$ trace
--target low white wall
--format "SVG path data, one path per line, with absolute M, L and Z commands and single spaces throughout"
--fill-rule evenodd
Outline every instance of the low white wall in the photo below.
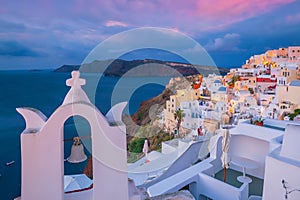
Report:
M 177 150 L 176 149 L 176 148 L 172 146 L 165 142 L 162 142 L 162 151 L 160 151 L 164 154 L 167 154 L 172 153 Z
M 198 179 L 198 173 L 202 171 L 212 167 L 210 163 L 211 159 L 209 158 L 204 161 L 190 167 L 174 175 L 164 179 L 161 181 L 147 188 L 147 191 L 150 196 L 151 197 L 160 195 L 171 192 L 175 192 L 187 185 L 193 183 L 197 183 Z
M 204 195 L 210 198 L 217 200 L 247 200 L 248 198 L 248 183 L 244 183 L 240 188 L 237 188 L 212 177 L 207 175 L 203 173 L 201 173 L 197 176 L 199 176 L 198 193 L 200 195 Z
M 300 162 L 294 162 L 290 160 L 280 157 L 277 153 L 277 156 L 273 154 L 273 155 L 266 157 L 266 170 L 264 182 L 263 193 L 263 200 L 280 200 L 285 199 L 285 190 L 282 184 L 282 180 L 287 181 L 288 191 L 295 189 L 300 189 Z M 300 200 L 300 192 L 296 191 L 288 194 L 288 200 Z
M 300 133 L 300 125 L 289 124 L 286 126 L 285 135 L 284 133 L 282 148 L 280 154 L 281 156 L 292 159 L 298 161 L 300 161 L 300 151 L 295 149 L 299 149 Z
M 72 193 L 64 194 L 64 200 L 93 200 L 93 189 L 89 189 L 91 190 L 87 190 L 85 191 Z
M 230 157 L 237 156 L 242 157 L 253 160 L 257 163 L 258 167 L 255 169 L 249 170 L 251 169 L 247 169 L 247 173 L 251 175 L 255 176 L 259 178 L 263 178 L 264 177 L 265 167 L 265 159 L 268 154 L 269 154 L 270 150 L 270 145 L 267 141 L 252 137 L 244 135 L 231 135 L 230 142 L 229 155 Z M 241 167 L 236 166 L 232 164 L 230 168 L 240 171 L 242 170 Z
M 186 151 L 189 146 L 190 146 L 189 141 L 185 141 L 179 140 L 178 143 L 178 154 L 180 155 Z

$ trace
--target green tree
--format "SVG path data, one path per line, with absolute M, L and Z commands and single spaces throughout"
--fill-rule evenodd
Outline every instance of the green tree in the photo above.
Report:
M 128 146 L 128 150 L 131 152 L 136 153 L 141 153 L 142 151 L 145 139 L 146 138 L 136 138 L 132 139 Z
M 293 113 L 288 114 L 288 115 L 290 118 L 290 120 L 294 120 L 295 117 L 300 114 L 300 109 L 295 109 Z
M 177 134 L 179 135 L 179 129 L 181 125 L 182 120 L 183 122 L 184 115 L 183 110 L 181 110 L 180 108 L 176 110 L 174 114 L 174 118 L 177 122 L 176 126 L 177 130 Z
M 234 86 L 235 82 L 240 80 L 240 77 L 235 75 L 234 75 L 231 80 L 227 83 L 229 86 Z
M 300 114 L 300 109 L 296 109 L 295 108 L 294 113 L 299 114 Z

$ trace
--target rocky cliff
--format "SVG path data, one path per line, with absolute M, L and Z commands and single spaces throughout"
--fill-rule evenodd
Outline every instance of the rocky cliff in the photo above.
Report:
M 193 82 L 198 80 L 199 79 L 199 75 L 191 75 L 191 76 L 172 78 L 166 86 L 166 87 L 161 94 L 152 98 L 141 103 L 139 108 L 136 113 L 132 115 L 132 119 L 136 124 L 140 125 L 144 125 L 148 123 L 156 116 L 160 114 L 165 106 L 167 100 L 169 100 L 170 96 L 174 94 L 175 94 L 176 90 L 185 89 L 191 88 Z

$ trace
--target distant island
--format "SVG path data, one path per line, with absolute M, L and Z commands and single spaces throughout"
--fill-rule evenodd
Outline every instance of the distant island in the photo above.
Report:
M 81 72 L 96 73 L 102 73 L 106 76 L 115 77 L 120 77 L 131 70 L 135 69 L 131 74 L 131 76 L 170 76 L 174 73 L 174 69 L 180 74 L 184 76 L 194 75 L 200 73 L 204 75 L 212 74 L 213 73 L 223 75 L 227 74 L 230 70 L 227 68 L 208 66 L 195 65 L 186 63 L 167 61 L 156 60 L 152 59 L 136 60 L 129 61 L 120 59 L 115 60 L 97 60 L 87 64 L 79 65 L 64 65 L 53 71 L 58 72 L 70 72 L 74 70 L 79 70 L 79 67 Z M 157 68 L 159 66 L 166 66 L 162 67 Z M 140 69 L 139 66 L 143 66 Z M 159 68 L 159 74 L 157 71 Z

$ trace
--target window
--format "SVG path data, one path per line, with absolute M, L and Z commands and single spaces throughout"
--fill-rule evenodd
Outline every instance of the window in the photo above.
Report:
M 287 109 L 288 108 L 284 105 L 283 105 L 279 108 L 283 109 Z
M 292 50 L 293 54 L 295 51 L 296 50 Z

